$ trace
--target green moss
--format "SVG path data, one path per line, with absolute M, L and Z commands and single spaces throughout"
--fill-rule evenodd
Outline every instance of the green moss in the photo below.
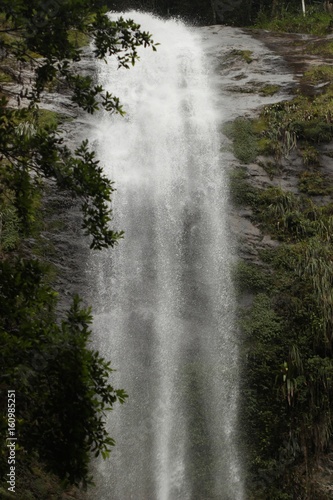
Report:
M 0 71 L 0 84 L 7 83 L 11 83 L 13 80 L 13 78 L 7 73 L 1 70 Z
M 267 123 L 264 117 L 262 116 L 258 116 L 260 117 L 257 117 L 252 120 L 252 124 L 253 132 L 256 134 L 261 134 L 265 131 L 267 127 Z
M 263 86 L 260 90 L 260 94 L 264 96 L 271 96 L 277 93 L 281 88 L 281 86 L 277 85 L 270 84 Z
M 46 109 L 38 108 L 31 112 L 25 117 L 23 118 L 23 122 L 30 121 L 33 123 L 35 127 L 38 127 L 43 129 L 48 128 L 55 128 L 59 125 L 67 121 L 71 121 L 73 119 L 67 115 Z
M 250 64 L 253 60 L 252 56 L 253 54 L 253 52 L 249 50 L 233 50 L 232 53 L 234 55 L 240 56 L 246 63 Z
M 251 120 L 243 118 L 237 118 L 234 122 L 226 124 L 223 131 L 228 138 L 232 139 L 233 143 L 233 151 L 235 156 L 242 162 L 246 164 L 254 161 L 258 154 L 258 143 L 257 145 L 258 138 L 253 126 L 253 122 Z
M 276 155 L 277 151 L 281 150 L 280 149 L 280 145 L 279 142 L 275 140 L 268 137 L 261 137 L 258 141 L 257 145 L 258 149 L 258 153 L 262 155 Z

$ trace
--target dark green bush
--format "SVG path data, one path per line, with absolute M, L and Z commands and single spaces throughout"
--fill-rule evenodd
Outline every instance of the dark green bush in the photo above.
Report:
M 35 454 L 58 476 L 73 483 L 89 483 L 90 479 L 88 466 L 91 452 L 107 457 L 114 442 L 105 429 L 105 412 L 110 409 L 116 401 L 123 402 L 126 397 L 125 391 L 115 389 L 109 384 L 110 366 L 98 353 L 89 348 L 91 311 L 80 308 L 80 299 L 76 296 L 66 318 L 59 325 L 55 317 L 56 295 L 44 281 L 45 270 L 41 264 L 34 260 L 7 260 L 0 263 L 1 288 L 0 293 L 0 362 L 3 369 L 0 382 L 3 391 L 0 402 L 3 419 L 6 414 L 7 390 L 16 389 L 16 419 L 19 425 L 20 448 L 31 455 Z M 1 476 L 6 470 L 6 448 L 3 444 L 1 455 Z M 6 426 L 2 425 L 2 443 L 6 438 Z

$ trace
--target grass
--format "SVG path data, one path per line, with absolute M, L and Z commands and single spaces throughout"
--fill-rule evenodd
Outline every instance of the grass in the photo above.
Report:
M 286 171 L 277 157 L 288 153 L 294 148 L 303 161 L 292 164 L 298 175 L 298 194 L 273 187 L 258 190 L 249 183 L 250 176 L 245 167 L 232 172 L 230 183 L 231 198 L 235 206 L 251 206 L 251 221 L 265 234 L 281 243 L 276 247 L 256 248 L 261 263 L 257 265 L 246 262 L 237 263 L 233 275 L 236 291 L 247 299 L 239 316 L 246 319 L 241 324 L 244 339 L 243 345 L 247 379 L 243 406 L 246 425 L 251 427 L 250 462 L 253 472 L 249 473 L 257 480 L 263 470 L 267 478 L 273 470 L 271 481 L 260 491 L 257 486 L 248 486 L 250 498 L 284 500 L 292 498 L 296 491 L 299 498 L 307 498 L 309 478 L 304 479 L 305 488 L 297 490 L 304 475 L 304 470 L 300 473 L 295 470 L 296 462 L 309 463 L 314 455 L 318 456 L 327 445 L 332 428 L 320 416 L 326 414 L 332 419 L 332 390 L 327 382 L 332 376 L 332 313 L 333 309 L 332 280 L 333 205 L 332 201 L 333 187 L 332 179 L 321 167 L 322 157 L 317 144 L 333 140 L 333 67 L 327 64 L 310 68 L 304 75 L 303 82 L 314 84 L 327 83 L 316 96 L 299 94 L 292 100 L 266 106 L 256 120 L 230 125 L 226 135 L 234 141 L 234 149 L 239 126 L 247 138 L 252 137 L 259 153 L 276 156 L 257 163 L 264 168 L 271 178 Z M 333 55 L 333 42 L 314 43 L 311 48 L 319 54 Z M 304 363 L 304 374 L 296 373 L 294 351 Z M 293 449 L 282 443 L 292 435 Z M 308 453 L 303 457 L 298 443 L 303 443 Z M 310 498 L 322 498 L 316 488 Z M 250 308 L 248 294 L 256 295 Z M 330 196 L 329 203 L 315 196 Z M 309 29 L 300 18 L 303 33 Z M 292 22 L 290 30 L 295 31 L 296 18 Z M 295 477 L 297 488 L 289 486 Z M 324 24 L 328 25 L 327 15 L 323 14 Z M 274 475 L 278 468 L 281 472 L 281 477 Z M 283 450 L 277 459 L 276 449 Z M 317 25 L 312 32 L 323 29 Z M 289 372 L 281 372 L 286 365 Z M 276 417 L 276 425 L 270 425 Z M 285 489 L 280 484 L 289 484 Z
M 299 9 L 294 11 L 286 8 L 282 8 L 275 18 L 271 19 L 271 12 L 261 12 L 258 17 L 254 26 L 256 28 L 265 29 L 278 32 L 299 33 L 306 33 L 316 35 L 327 35 L 329 31 L 332 18 L 328 13 L 324 12 L 321 6 L 315 7 L 309 7 L 307 10 L 306 16 L 303 16 L 301 8 L 301 2 L 299 2 Z
M 302 78 L 302 81 L 306 83 L 311 83 L 315 84 L 327 82 L 333 83 L 333 66 L 329 65 L 318 65 L 305 72 Z
M 242 168 L 231 170 L 229 181 L 229 187 L 232 203 L 236 206 L 251 205 L 255 205 L 258 195 L 258 191 L 248 183 L 248 175 L 246 169 Z
M 302 95 L 297 96 L 293 100 L 270 105 L 265 107 L 260 116 L 262 120 L 266 123 L 264 130 L 260 137 L 266 139 L 265 145 L 266 150 L 272 149 L 277 156 L 289 153 L 291 150 L 304 141 L 307 145 L 312 145 L 325 142 L 329 142 L 333 136 L 333 125 L 331 121 L 331 116 L 333 116 L 333 85 L 329 85 L 324 92 L 314 97 Z
M 253 126 L 253 121 L 243 118 L 238 118 L 231 123 L 230 122 L 225 125 L 223 131 L 226 136 L 233 141 L 233 151 L 235 156 L 243 163 L 247 164 L 255 160 L 258 154 L 257 136 Z
M 300 149 L 300 153 L 302 157 L 303 163 L 305 167 L 316 167 L 320 166 L 320 161 L 319 154 L 318 150 L 314 147 L 310 145 L 305 145 L 304 147 Z
M 332 194 L 332 186 L 330 186 L 328 181 L 326 177 L 321 173 L 316 170 L 312 171 L 305 171 L 300 174 L 299 181 L 299 190 L 303 193 L 307 194 L 310 196 L 317 196 L 321 195 L 323 196 L 327 195 Z
M 17 211 L 13 205 L 7 206 L 0 206 L 0 252 L 6 252 L 15 249 L 18 244 L 20 240 L 20 221 L 18 216 Z
M 333 55 L 333 42 L 331 41 L 321 41 L 318 43 L 311 43 L 307 45 L 306 51 L 311 54 L 313 55 L 317 55 L 326 56 L 328 57 Z

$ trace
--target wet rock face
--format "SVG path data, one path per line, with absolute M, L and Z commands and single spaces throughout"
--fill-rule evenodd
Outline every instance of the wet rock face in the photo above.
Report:
M 293 75 L 282 57 L 265 46 L 261 41 L 254 38 L 241 29 L 222 26 L 217 25 L 198 29 L 202 38 L 203 46 L 208 59 L 208 64 L 213 71 L 212 82 L 216 91 L 216 102 L 221 114 L 221 121 L 231 120 L 247 113 L 252 113 L 262 105 L 280 101 L 289 97 L 291 90 L 295 84 Z M 281 90 L 272 96 L 260 96 L 260 89 L 268 85 L 277 85 Z
M 82 216 L 79 201 L 71 197 L 68 192 L 59 190 L 54 183 L 47 181 L 44 196 L 42 209 L 44 213 L 45 225 L 44 230 L 41 235 L 41 244 L 40 252 L 44 260 L 51 264 L 55 270 L 55 278 L 54 287 L 59 294 L 58 313 L 62 318 L 72 305 L 73 295 L 78 294 L 83 300 L 84 305 L 89 305 L 88 281 L 86 274 L 86 267 L 90 252 L 90 239 L 82 233 Z M 62 135 L 66 146 L 73 152 L 83 140 L 89 138 L 90 132 L 89 117 L 86 113 L 81 111 L 71 102 L 68 88 L 60 88 L 55 92 L 48 92 L 44 93 L 40 108 L 56 112 L 67 118 L 61 126 Z M 93 58 L 89 50 L 85 48 L 81 61 L 77 63 L 78 69 L 82 74 L 94 74 L 95 68 Z
M 319 91 L 315 85 L 305 84 L 302 78 L 305 71 L 314 66 L 327 63 L 327 57 L 319 54 L 315 56 L 307 55 L 308 44 L 320 45 L 333 38 L 332 34 L 324 38 L 309 35 L 272 33 L 262 30 L 255 31 L 219 26 L 212 26 L 199 29 L 209 66 L 213 69 L 212 83 L 215 88 L 216 108 L 220 116 L 221 130 L 226 122 L 232 121 L 239 117 L 251 118 L 257 116 L 263 106 L 293 98 L 297 89 L 307 86 L 307 94 L 312 95 Z M 258 156 L 254 161 L 245 165 L 233 156 L 229 139 L 221 135 L 223 154 L 223 168 L 235 171 L 246 168 L 247 182 L 255 188 L 277 187 L 299 195 L 299 174 L 304 167 L 302 158 L 297 150 L 292 150 L 288 156 L 279 159 L 276 175 L 269 175 L 267 165 L 277 163 L 275 158 Z M 280 244 L 269 236 L 264 236 L 252 220 L 252 212 L 250 207 L 232 207 L 230 214 L 230 230 L 241 258 L 253 262 L 259 262 L 259 249 L 273 247 Z M 333 175 L 332 144 L 319 148 L 322 173 L 329 176 Z M 262 90 L 268 86 L 274 86 L 276 92 L 272 95 L 263 95 Z M 327 197 L 316 196 L 316 204 L 327 203 Z
M 292 90 L 296 83 L 293 75 L 282 56 L 274 52 L 263 43 L 241 29 L 221 26 L 212 26 L 199 29 L 210 66 L 213 70 L 212 83 L 215 89 L 216 108 L 220 115 L 221 130 L 224 123 L 239 117 L 252 117 L 257 114 L 262 106 L 291 98 Z M 230 211 L 230 231 L 237 247 L 240 258 L 253 262 L 258 262 L 259 249 L 279 245 L 268 236 L 263 236 L 260 230 L 251 220 L 252 212 L 251 207 L 232 207 Z M 254 187 L 263 188 L 271 186 L 280 186 L 292 191 L 297 190 L 298 181 L 295 175 L 297 170 L 294 157 L 284 160 L 282 178 L 272 180 L 262 165 L 264 161 L 274 161 L 274 159 L 257 157 L 256 161 L 246 165 L 246 169 L 249 183 Z M 240 169 L 244 169 L 244 165 L 230 153 L 230 141 L 222 135 L 221 138 L 222 148 L 228 150 L 223 153 L 223 168 L 233 171 Z M 274 85 L 277 90 L 273 95 L 263 95 L 261 91 L 269 85 Z
M 43 209 L 45 213 L 45 228 L 41 235 L 41 240 L 46 242 L 45 253 L 43 252 L 43 259 L 54 267 L 56 273 L 54 287 L 59 294 L 58 311 L 60 317 L 64 316 L 71 306 L 73 296 L 77 294 L 84 298 L 87 296 L 87 282 L 85 265 L 89 256 L 89 242 L 88 238 L 84 236 L 81 229 L 82 219 L 80 208 L 77 200 L 73 199 L 65 192 L 61 192 L 52 184 L 48 184 L 46 188 L 43 203 Z M 43 243 L 40 247 L 43 251 Z

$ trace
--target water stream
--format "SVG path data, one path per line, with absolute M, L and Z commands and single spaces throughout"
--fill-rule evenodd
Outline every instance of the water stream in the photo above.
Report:
M 235 306 L 230 274 L 231 249 L 226 223 L 227 181 L 221 154 L 219 125 L 223 111 L 215 105 L 209 74 L 211 69 L 203 52 L 199 31 L 192 30 L 175 20 L 161 20 L 148 14 L 132 13 L 125 16 L 132 17 L 161 44 L 156 53 L 147 48 L 140 51 L 141 60 L 130 70 L 118 70 L 112 62 L 98 65 L 98 82 L 121 99 L 127 114 L 125 118 L 104 115 L 97 118 L 92 133 L 99 158 L 117 189 L 113 201 L 114 227 L 125 231 L 125 238 L 116 249 L 94 256 L 90 264 L 91 279 L 94 283 L 94 326 L 97 347 L 116 369 L 112 380 L 115 386 L 125 388 L 129 395 L 128 402 L 111 413 L 108 424 L 117 444 L 109 460 L 97 463 L 95 475 L 97 486 L 94 495 L 100 500 L 243 500 L 243 493 L 240 454 L 237 447 L 238 383 L 239 374 L 237 341 L 234 324 Z

